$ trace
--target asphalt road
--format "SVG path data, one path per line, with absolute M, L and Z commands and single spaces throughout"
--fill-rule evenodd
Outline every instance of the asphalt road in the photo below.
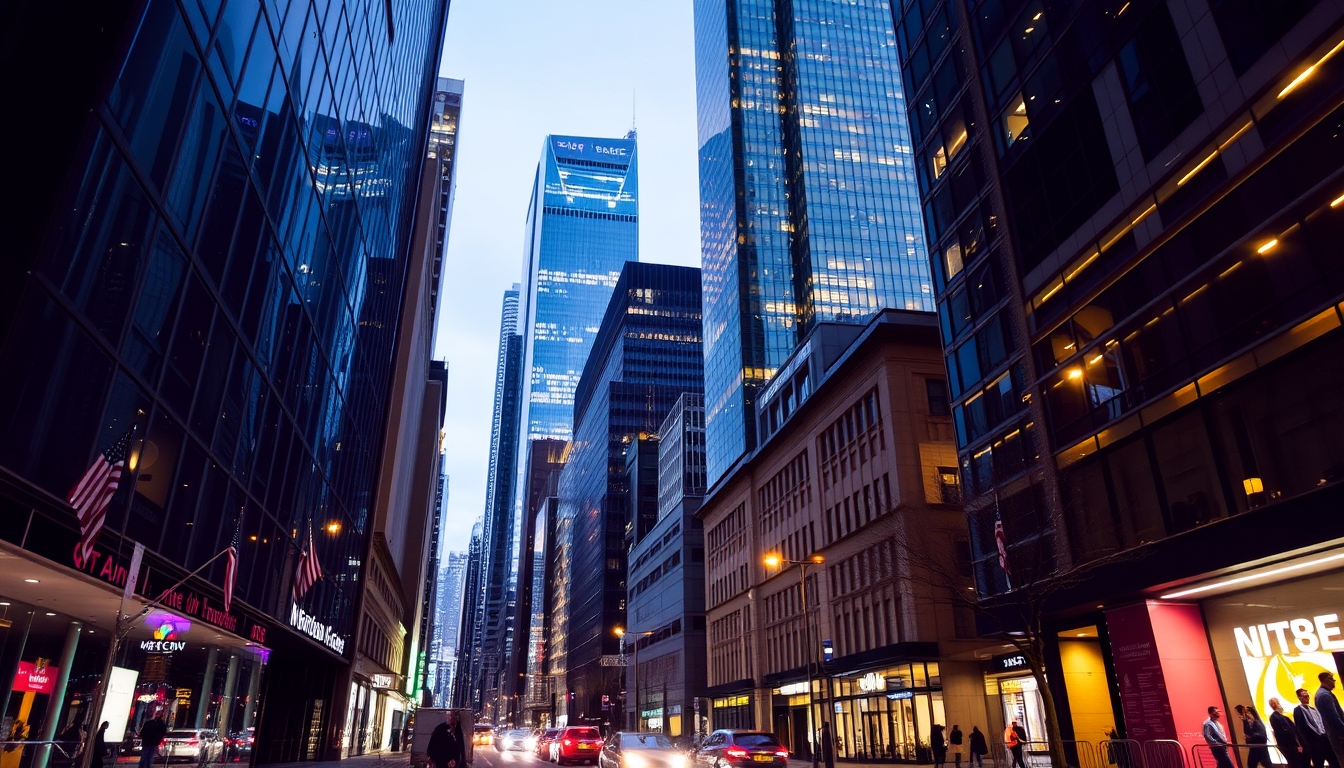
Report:
M 543 759 L 538 758 L 528 751 L 512 751 L 500 752 L 491 746 L 474 746 L 473 764 L 474 768 L 512 768 L 516 766 L 528 766 L 532 768 L 549 768 L 554 765 Z

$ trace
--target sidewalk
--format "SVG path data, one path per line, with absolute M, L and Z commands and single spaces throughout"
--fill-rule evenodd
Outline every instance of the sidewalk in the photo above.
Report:
M 395 752 L 385 751 L 381 752 L 350 757 L 341 760 L 325 761 L 316 761 L 282 764 L 276 765 L 302 766 L 302 768 L 408 768 L 410 764 L 410 751 Z

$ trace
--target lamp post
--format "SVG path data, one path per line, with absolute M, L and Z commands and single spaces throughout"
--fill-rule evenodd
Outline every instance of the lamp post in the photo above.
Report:
M 812 631 L 808 623 L 809 605 L 807 597 L 807 568 L 811 565 L 822 565 L 825 561 L 821 554 L 813 554 L 808 560 L 791 560 L 774 553 L 768 553 L 763 560 L 766 567 L 782 569 L 786 566 L 797 565 L 799 571 L 801 600 L 805 646 L 807 683 L 809 707 L 809 716 L 812 709 L 814 684 L 813 665 L 815 661 L 815 654 L 812 643 Z M 818 738 L 812 738 L 810 747 L 812 768 L 817 768 L 819 747 Z M 824 708 L 818 718 L 817 730 L 824 721 Z M 813 735 L 818 731 L 810 728 Z
M 657 630 L 638 632 L 628 631 L 618 626 L 615 631 L 624 646 L 626 636 L 635 636 L 631 685 L 633 689 L 634 701 L 634 727 L 636 731 L 640 730 L 640 705 L 638 693 L 638 660 L 639 638 L 655 634 Z

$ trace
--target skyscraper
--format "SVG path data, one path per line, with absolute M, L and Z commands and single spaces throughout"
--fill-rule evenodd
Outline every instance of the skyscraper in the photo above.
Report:
M 438 614 L 435 625 L 434 656 L 435 661 L 433 694 L 435 706 L 443 706 L 449 703 L 453 682 L 456 678 L 458 658 L 458 648 L 465 597 L 464 591 L 469 558 L 468 552 L 449 552 L 444 559 L 444 564 L 440 570 L 437 583 L 437 598 Z
M 886 3 L 873 0 L 840 4 L 810 0 L 698 0 L 694 3 L 705 325 L 707 470 L 710 484 L 755 443 L 753 402 L 757 391 L 818 321 L 862 322 L 880 308 L 933 309 L 892 26 Z
M 460 621 L 457 642 L 457 663 L 448 700 L 453 707 L 478 707 L 480 693 L 473 688 L 475 679 L 472 673 L 478 654 L 475 644 L 478 640 L 481 570 L 482 526 L 479 520 L 474 525 L 469 543 L 463 579 Z
M 346 695 L 357 658 L 361 594 L 377 533 L 413 530 L 406 506 L 393 526 L 376 509 L 395 383 L 393 339 L 413 335 L 411 310 L 424 304 L 408 290 L 425 251 L 416 230 L 436 71 L 447 12 L 446 0 L 413 0 L 392 7 L 355 0 L 184 3 L 150 0 L 90 7 L 78 13 L 40 3 L 14 8 L 4 22 L 4 55 L 34 64 L 32 73 L 4 78 L 4 93 L 45 115 L 15 167 L 33 182 L 7 208 L 10 249 L 0 265 L 0 515 L 7 556 L 42 573 L 41 581 L 0 595 L 16 614 L 59 590 L 73 605 L 105 605 L 107 575 L 128 567 L 135 543 L 146 547 L 138 598 L 154 599 L 174 584 L 201 642 L 169 664 L 131 643 L 117 664 L 189 692 L 195 722 L 205 724 L 207 701 L 247 702 L 209 717 L 222 734 L 256 727 L 253 758 L 258 763 L 330 759 L 350 732 Z M 60 627 L 53 638 L 37 630 L 4 641 L 14 660 L 52 645 L 70 652 L 61 677 L 79 686 L 99 677 L 116 606 L 47 617 Z M 134 425 L 129 460 L 87 557 L 74 557 L 80 523 L 63 499 L 83 473 Z M 62 682 L 42 723 L 29 718 L 35 738 L 72 719 L 71 704 L 89 697 Z M 321 576 L 308 590 L 294 588 L 292 574 L 303 551 L 320 562 Z M 398 546 L 400 574 L 418 584 L 422 549 Z M 230 603 L 224 606 L 225 549 L 232 543 L 238 556 Z M 420 610 L 419 595 L 400 578 L 393 589 Z M 160 698 L 140 716 L 177 707 Z M 422 360 L 417 389 L 433 387 Z M 60 86 L 67 71 L 80 71 L 77 86 Z
M 602 664 L 602 658 L 620 651 L 615 628 L 625 626 L 626 525 L 631 521 L 627 458 L 641 436 L 653 436 L 683 392 L 698 392 L 702 385 L 701 310 L 699 269 L 634 262 L 624 266 L 576 392 L 574 441 L 559 480 L 556 536 L 556 591 L 550 637 L 552 671 L 565 673 L 571 697 L 565 707 L 571 722 L 580 717 L 610 717 L 617 713 L 623 676 L 619 668 Z
M 504 594 L 517 593 L 516 581 L 520 565 L 520 542 L 527 515 L 526 494 L 531 441 L 545 439 L 567 441 L 571 438 L 575 391 L 623 264 L 638 259 L 638 200 L 637 147 L 633 130 L 623 140 L 555 135 L 546 137 L 527 214 L 523 281 L 519 304 L 519 332 L 522 337 L 522 380 L 509 548 L 511 568 Z M 506 629 L 504 653 L 510 652 Z
M 473 690 L 479 690 L 484 698 L 479 704 L 495 700 L 507 627 L 512 619 L 507 610 L 513 527 L 511 521 L 514 475 L 518 434 L 518 406 L 521 393 L 521 338 L 517 332 L 519 297 L 518 284 L 504 293 L 501 317 L 486 495 L 482 535 L 482 572 L 475 643 L 477 651 L 472 661 Z
M 969 558 L 981 593 L 1001 606 L 1025 599 L 1037 585 L 1074 581 L 1042 621 L 1040 640 L 1048 657 L 1066 653 L 1061 637 L 1090 639 L 1091 649 L 1068 650 L 1072 676 L 1094 676 L 1125 692 L 1096 720 L 1090 697 L 1072 688 L 1054 700 L 1079 740 L 1109 723 L 1127 723 L 1130 738 L 1195 740 L 1204 711 L 1180 700 L 1292 700 L 1304 673 L 1337 665 L 1316 641 L 1245 644 L 1257 626 L 1307 628 L 1344 586 L 1339 564 L 1344 496 L 1344 254 L 1344 9 L 1337 3 L 1297 0 L 1267 3 L 1188 0 L 1089 0 L 1071 3 L 1013 0 L 980 3 L 969 16 L 954 2 L 892 3 L 909 80 L 916 155 L 929 216 L 926 220 L 970 537 Z M 1139 669 L 1181 669 L 1150 677 L 1143 700 L 1128 694 Z M 1101 663 L 1106 641 L 1116 665 Z

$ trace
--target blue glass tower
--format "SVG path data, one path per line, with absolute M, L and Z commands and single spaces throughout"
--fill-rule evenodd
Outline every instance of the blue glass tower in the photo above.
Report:
M 623 687 L 623 668 L 602 665 L 602 658 L 621 651 L 616 627 L 626 627 L 626 526 L 632 519 L 628 458 L 659 427 L 683 393 L 701 391 L 703 354 L 700 276 L 695 268 L 635 262 L 626 266 L 600 324 L 600 333 L 584 369 L 577 392 L 572 448 L 559 478 L 556 535 L 557 561 L 551 633 L 551 672 L 564 673 L 572 698 L 565 704 L 570 723 L 604 715 L 604 703 L 613 707 Z
M 711 484 L 754 443 L 754 394 L 816 322 L 862 321 L 882 307 L 933 310 L 893 28 L 887 3 L 877 0 L 838 4 L 801 0 L 695 0 L 695 20 L 705 335 L 707 467 Z
M 624 262 L 638 260 L 638 190 L 634 134 L 622 140 L 561 136 L 547 136 L 529 207 L 520 326 L 524 339 L 525 388 L 521 416 L 523 443 L 535 439 L 571 439 L 575 390 L 604 312 Z

